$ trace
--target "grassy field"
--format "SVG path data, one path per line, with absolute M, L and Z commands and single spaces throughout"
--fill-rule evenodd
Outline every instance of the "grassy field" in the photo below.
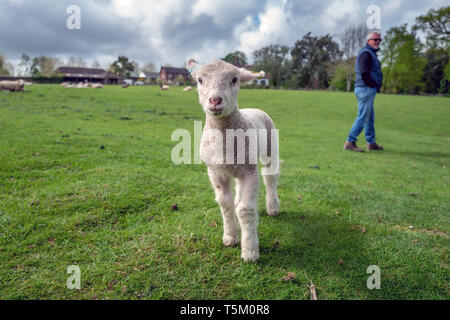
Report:
M 279 188 L 282 215 L 275 219 L 264 214 L 264 188 L 260 188 L 259 211 L 260 260 L 255 264 L 246 264 L 240 258 L 240 248 L 227 248 L 222 245 L 222 221 L 204 165 L 173 165 L 170 152 L 177 142 L 171 142 L 171 132 L 180 127 L 193 132 L 194 120 L 205 120 L 195 91 L 185 93 L 178 87 L 166 92 L 154 87 L 107 87 L 103 89 L 68 89 L 50 85 L 33 85 L 21 93 L 0 92 L 0 299 L 309 299 L 309 283 L 315 284 L 318 299 L 449 299 L 450 153 L 450 99 L 434 97 L 378 95 L 375 102 L 377 141 L 385 147 L 385 151 L 360 154 L 341 150 L 356 115 L 356 99 L 352 93 L 258 90 L 242 90 L 239 99 L 240 107 L 258 107 L 270 114 L 279 129 L 283 163 Z M 69 290 L 66 286 L 69 265 L 78 265 L 81 271 L 81 290 Z M 381 290 L 369 290 L 366 285 L 369 265 L 378 265 L 381 271 Z M 358 144 L 365 147 L 364 134 Z M 179 210 L 170 210 L 177 203 Z

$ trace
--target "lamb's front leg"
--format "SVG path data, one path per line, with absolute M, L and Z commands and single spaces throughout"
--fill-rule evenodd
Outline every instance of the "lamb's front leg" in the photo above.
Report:
M 258 218 L 257 209 L 257 205 L 258 185 L 259 181 L 257 168 L 254 170 L 248 171 L 243 177 L 239 178 L 239 196 L 240 200 L 236 210 L 241 229 L 241 243 L 242 257 L 244 261 L 248 261 L 255 262 L 259 257 L 259 245 L 257 231 Z
M 223 219 L 224 231 L 223 238 L 223 242 L 225 246 L 233 246 L 239 243 L 238 231 L 239 231 L 236 219 L 235 208 L 230 186 L 230 179 L 217 174 L 212 170 L 208 169 L 208 174 L 211 182 L 214 188 L 216 199 L 221 209 Z

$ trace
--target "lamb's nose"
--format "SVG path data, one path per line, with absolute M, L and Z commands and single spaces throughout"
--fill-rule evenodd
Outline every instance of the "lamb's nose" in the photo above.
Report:
M 211 97 L 209 100 L 210 104 L 211 104 L 215 107 L 221 104 L 222 100 L 222 98 L 220 97 Z

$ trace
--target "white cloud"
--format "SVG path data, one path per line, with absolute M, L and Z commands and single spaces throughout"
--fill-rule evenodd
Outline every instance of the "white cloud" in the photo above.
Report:
M 251 61 L 252 53 L 264 46 L 272 44 L 292 45 L 309 31 L 318 36 L 328 33 L 334 35 L 341 32 L 351 24 L 365 23 L 367 19 L 366 9 L 371 3 L 381 8 L 381 22 L 383 31 L 407 22 L 411 25 L 417 16 L 425 13 L 431 8 L 437 8 L 448 5 L 448 0 L 400 0 L 396 1 L 384 0 L 326 0 L 319 2 L 308 0 L 110 0 L 97 1 L 77 0 L 82 10 L 82 30 L 78 32 L 68 32 L 64 25 L 65 10 L 63 1 L 39 0 L 0 0 L 0 41 L 3 53 L 11 60 L 17 59 L 23 51 L 33 56 L 50 55 L 63 57 L 70 56 L 81 56 L 87 61 L 98 58 L 101 62 L 115 59 L 119 53 L 142 63 L 153 61 L 158 65 L 166 62 L 178 67 L 189 57 L 193 57 L 202 62 L 208 62 L 224 56 L 228 53 L 237 50 L 243 51 Z M 21 28 L 12 29 L 8 27 L 16 21 L 22 21 Z
M 330 32 L 341 27 L 342 23 L 349 24 L 361 21 L 360 13 L 361 13 L 360 3 L 355 0 L 338 0 L 332 2 L 327 8 L 323 14 L 319 18 L 322 25 L 325 30 L 330 30 Z
M 251 57 L 254 51 L 264 46 L 272 44 L 286 43 L 289 39 L 292 33 L 293 28 L 292 21 L 292 17 L 288 8 L 287 0 L 283 0 L 279 1 L 269 1 L 263 12 L 258 15 L 259 25 L 252 17 L 247 16 L 243 22 L 235 28 L 234 36 L 239 40 L 239 50 L 245 53 L 247 57 Z
M 257 8 L 261 3 L 261 1 L 253 0 L 247 0 L 243 1 L 239 0 L 217 0 L 213 1 L 209 0 L 196 0 L 192 7 L 192 13 L 191 18 L 194 20 L 203 15 L 211 16 L 215 24 L 221 27 L 226 27 L 233 28 L 233 25 L 229 22 L 235 20 L 236 16 L 239 16 L 241 12 L 246 11 Z

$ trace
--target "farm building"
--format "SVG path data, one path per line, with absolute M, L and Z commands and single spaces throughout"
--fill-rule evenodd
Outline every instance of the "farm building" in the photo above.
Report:
M 158 79 L 160 74 L 156 72 L 144 72 L 145 75 L 147 80 L 153 82 L 154 82 Z
M 171 81 L 175 80 L 178 76 L 182 76 L 183 77 L 185 81 L 187 81 L 189 75 L 187 69 L 183 68 L 179 68 L 169 67 L 162 66 L 159 74 L 159 78 L 164 81 Z
M 147 84 L 149 84 L 156 83 L 156 82 L 159 77 L 159 73 L 153 72 L 142 72 L 137 76 L 133 76 L 129 79 L 127 79 L 130 83 L 128 84 L 135 84 L 139 81 L 141 81 Z
M 62 75 L 64 82 L 89 82 L 94 83 L 113 84 L 117 84 L 120 82 L 121 78 L 112 72 L 101 69 L 84 68 L 76 67 L 61 67 L 57 69 Z

